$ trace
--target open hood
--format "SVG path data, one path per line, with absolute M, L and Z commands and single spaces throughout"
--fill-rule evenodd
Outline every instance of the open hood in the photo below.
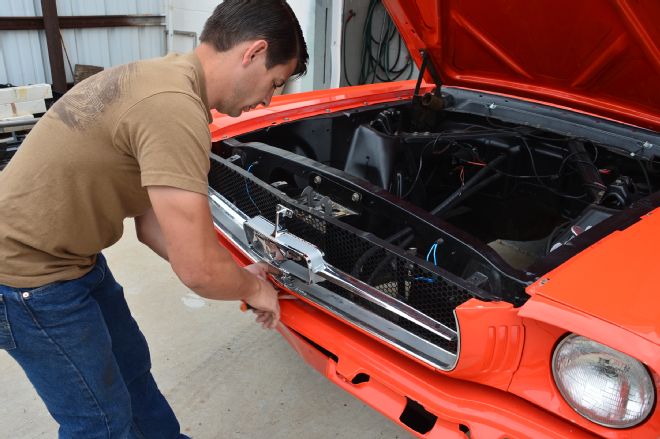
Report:
M 499 93 L 545 102 L 654 130 L 660 130 L 660 10 L 660 2 L 656 0 L 550 0 L 543 2 L 523 0 L 421 0 L 382 0 L 401 33 L 417 65 L 421 65 L 420 50 L 428 53 L 443 84 Z

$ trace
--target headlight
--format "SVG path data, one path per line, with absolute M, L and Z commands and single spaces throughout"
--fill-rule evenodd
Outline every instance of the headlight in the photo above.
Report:
M 574 410 L 594 423 L 613 428 L 625 428 L 639 424 L 647 417 L 653 408 L 655 395 L 653 382 L 648 372 L 640 362 L 622 353 L 584 337 L 576 335 L 570 335 L 561 341 L 554 352 L 552 363 L 554 379 L 563 397 Z

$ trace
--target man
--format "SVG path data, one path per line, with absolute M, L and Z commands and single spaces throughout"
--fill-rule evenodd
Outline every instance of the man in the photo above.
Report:
M 241 269 L 216 241 L 207 200 L 210 107 L 234 117 L 260 104 L 268 105 L 274 91 L 291 76 L 304 74 L 308 57 L 300 26 L 285 0 L 225 0 L 207 21 L 198 48 L 192 53 L 139 62 L 110 69 L 79 84 L 60 99 L 34 128 L 0 177 L 0 344 L 20 364 L 60 427 L 59 438 L 181 438 L 178 421 L 151 376 L 148 346 L 126 304 L 121 286 L 115 281 L 100 251 L 120 239 L 124 218 L 134 217 L 138 238 L 166 260 L 184 284 L 207 299 L 243 300 L 256 309 L 257 321 L 272 329 L 278 323 L 279 309 L 276 290 L 266 281 L 267 267 L 257 264 Z

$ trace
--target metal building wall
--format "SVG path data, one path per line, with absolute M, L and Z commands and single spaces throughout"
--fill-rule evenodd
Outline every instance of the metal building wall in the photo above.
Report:
M 76 64 L 88 64 L 108 67 L 136 60 L 161 56 L 166 53 L 165 27 L 142 27 L 101 28 L 91 29 L 65 29 L 61 30 L 65 51 L 65 68 L 68 82 L 74 81 L 71 69 Z M 36 83 L 52 83 L 45 35 L 44 31 L 0 31 L 0 83 L 10 83 L 16 85 L 22 85 Z M 131 15 L 136 14 L 165 15 L 165 8 L 163 0 L 57 0 L 58 14 L 62 16 L 91 15 Z M 41 16 L 41 0 L 0 0 L 0 16 Z
M 286 86 L 285 93 L 293 93 L 339 86 L 341 65 L 340 42 L 343 0 L 287 0 L 299 20 L 308 48 L 310 57 L 307 73 L 304 77 L 289 81 Z M 176 33 L 181 31 L 193 33 L 199 36 L 207 19 L 221 0 L 165 0 L 168 6 L 168 27 Z M 193 43 L 190 37 L 181 37 L 173 36 L 170 51 L 187 51 L 192 49 Z

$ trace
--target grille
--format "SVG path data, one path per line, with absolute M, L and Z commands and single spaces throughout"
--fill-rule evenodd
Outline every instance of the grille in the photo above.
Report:
M 456 307 L 473 296 L 466 288 L 443 276 L 441 269 L 434 271 L 424 266 L 424 262 L 414 257 L 403 255 L 403 251 L 376 243 L 377 239 L 334 218 L 301 206 L 284 194 L 223 159 L 214 159 L 210 162 L 209 185 L 248 216 L 261 215 L 274 223 L 276 204 L 282 204 L 294 211 L 294 218 L 287 218 L 285 224 L 288 232 L 313 244 L 323 251 L 325 261 L 338 269 L 348 273 L 387 294 L 411 306 L 455 331 L 457 327 L 453 312 Z M 375 313 L 416 335 L 451 352 L 457 352 L 456 342 L 450 342 L 330 282 L 323 282 L 322 286 L 370 311 Z

